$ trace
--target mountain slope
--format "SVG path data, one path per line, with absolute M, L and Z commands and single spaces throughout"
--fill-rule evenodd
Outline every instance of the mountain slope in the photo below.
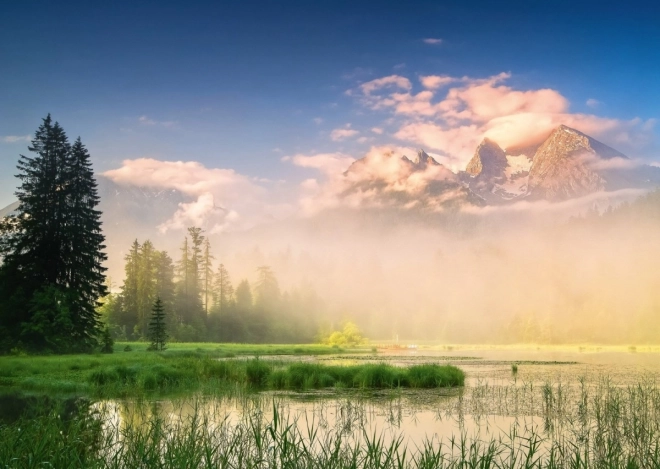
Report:
M 528 196 L 532 199 L 541 199 L 553 201 L 569 199 L 604 190 L 606 186 L 606 180 L 597 172 L 596 163 L 600 160 L 615 158 L 628 159 L 625 155 L 574 129 L 562 125 L 555 129 L 539 148 L 534 156 L 533 163 L 530 169 L 528 184 Z
M 6 216 L 11 214 L 13 212 L 19 207 L 20 203 L 17 201 L 1 209 L 0 210 L 0 218 L 2 218 Z

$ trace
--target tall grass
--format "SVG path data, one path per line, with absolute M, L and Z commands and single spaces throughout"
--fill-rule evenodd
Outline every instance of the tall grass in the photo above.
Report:
M 421 388 L 462 386 L 464 382 L 464 373 L 453 366 L 422 365 L 405 368 L 399 368 L 383 364 L 364 364 L 350 367 L 303 363 L 278 360 L 265 360 L 245 358 L 219 359 L 204 354 L 184 353 L 164 354 L 136 352 L 107 356 L 31 357 L 3 357 L 0 369 L 0 386 L 24 390 L 66 394 L 74 393 L 108 397 L 117 396 L 129 397 L 152 393 L 164 394 L 183 391 L 224 392 L 229 386 L 255 389 L 278 389 L 301 390 L 329 387 L 354 388 L 387 388 L 406 387 Z
M 78 413 L 62 414 L 55 408 L 0 426 L 0 467 L 25 468 L 48 467 L 87 468 L 354 468 L 533 468 L 544 469 L 567 468 L 660 468 L 660 394 L 657 387 L 642 384 L 624 388 L 605 383 L 589 386 L 583 384 L 568 394 L 554 386 L 538 390 L 544 397 L 539 404 L 553 424 L 549 432 L 532 425 L 511 427 L 508 433 L 486 440 L 464 433 L 444 439 L 431 438 L 410 447 L 401 435 L 391 438 L 362 426 L 353 437 L 343 431 L 341 422 L 328 426 L 302 416 L 295 418 L 274 404 L 269 416 L 247 405 L 239 421 L 218 409 L 212 411 L 199 400 L 184 412 L 159 411 L 158 404 L 134 405 L 131 410 L 81 403 Z M 538 397 L 537 393 L 530 392 L 526 398 Z

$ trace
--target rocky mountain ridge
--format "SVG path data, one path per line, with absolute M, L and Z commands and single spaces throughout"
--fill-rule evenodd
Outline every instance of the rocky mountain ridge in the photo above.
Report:
M 522 200 L 545 200 L 555 202 L 584 196 L 592 193 L 627 188 L 651 188 L 660 184 L 660 170 L 656 167 L 635 164 L 624 154 L 577 130 L 561 124 L 539 145 L 521 149 L 505 150 L 487 138 L 480 144 L 465 170 L 459 173 L 462 180 L 471 190 L 489 204 L 499 204 Z

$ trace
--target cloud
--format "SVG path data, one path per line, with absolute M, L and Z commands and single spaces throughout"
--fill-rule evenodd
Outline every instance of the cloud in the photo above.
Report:
M 173 121 L 158 121 L 150 118 L 145 115 L 143 115 L 138 118 L 138 122 L 143 125 L 150 126 L 160 126 L 168 128 L 174 127 L 177 123 Z
M 439 38 L 426 38 L 422 40 L 425 44 L 432 45 L 439 45 L 443 43 L 443 40 Z
M 375 127 L 371 128 L 371 130 L 372 132 L 379 135 L 383 134 L 383 129 L 378 127 Z
M 313 120 L 314 123 L 318 125 L 322 124 L 324 120 L 320 117 L 315 117 Z
M 594 108 L 594 109 L 599 107 L 602 103 L 595 99 L 591 98 L 586 100 L 586 105 L 589 107 Z
M 335 175 L 343 173 L 355 160 L 352 156 L 341 153 L 323 153 L 310 156 L 299 154 L 282 157 L 282 161 L 290 162 L 298 167 L 317 169 L 326 175 L 331 177 Z
M 285 159 L 299 166 L 318 169 L 322 173 L 323 179 L 307 179 L 301 186 L 303 190 L 299 203 L 304 214 L 312 215 L 324 210 L 342 207 L 355 209 L 362 208 L 385 208 L 409 210 L 416 209 L 435 211 L 443 211 L 448 204 L 465 204 L 467 192 L 454 173 L 440 165 L 418 165 L 413 162 L 415 151 L 408 148 L 392 146 L 372 147 L 359 161 L 345 154 L 296 155 Z
M 249 178 L 230 169 L 208 168 L 199 162 L 191 161 L 164 161 L 151 158 L 142 158 L 131 160 L 124 160 L 120 168 L 101 173 L 117 184 L 140 187 L 174 189 L 191 198 L 190 202 L 180 203 L 176 213 L 158 228 L 163 232 L 184 228 L 191 225 L 202 226 L 210 232 L 222 231 L 234 228 L 238 229 L 253 225 L 268 212 L 268 204 L 264 203 L 265 189 L 257 184 Z
M 423 87 L 434 90 L 451 83 L 456 81 L 456 78 L 448 76 L 430 75 L 428 76 L 421 76 L 420 81 Z
M 27 135 L 24 136 L 8 136 L 0 137 L 0 141 L 4 143 L 13 143 L 26 142 L 30 142 L 33 136 Z
M 549 88 L 522 90 L 513 88 L 506 83 L 511 77 L 511 73 L 504 72 L 486 78 L 454 77 L 439 75 L 420 76 L 419 80 L 423 89 L 415 93 L 409 80 L 399 75 L 380 78 L 362 85 L 361 95 L 356 95 L 359 103 L 373 110 L 391 112 L 391 125 L 399 125 L 394 138 L 440 152 L 452 166 L 462 169 L 472 156 L 479 142 L 487 136 L 504 148 L 521 147 L 540 143 L 557 125 L 564 124 L 616 146 L 623 146 L 622 151 L 649 143 L 654 122 L 650 120 L 632 119 L 627 121 L 588 114 L 570 113 L 570 103 L 559 91 Z
M 412 84 L 409 79 L 398 75 L 392 75 L 369 81 L 359 86 L 363 94 L 367 96 L 377 90 L 384 88 L 392 87 L 409 90 L 412 88 Z
M 358 135 L 359 131 L 350 128 L 352 124 L 346 124 L 345 128 L 338 128 L 333 130 L 330 134 L 330 138 L 334 141 L 339 141 Z

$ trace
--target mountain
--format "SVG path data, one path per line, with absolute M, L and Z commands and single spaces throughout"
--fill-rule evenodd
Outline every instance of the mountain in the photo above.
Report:
M 404 155 L 399 156 L 393 152 L 370 154 L 352 163 L 340 180 L 341 188 L 336 195 L 346 205 L 353 207 L 372 208 L 414 209 L 425 211 L 441 211 L 468 205 L 484 205 L 483 199 L 477 196 L 461 181 L 460 177 L 430 156 L 424 150 L 419 150 L 414 161 Z
M 625 155 L 574 129 L 562 125 L 555 129 L 539 148 L 534 156 L 528 180 L 528 197 L 532 199 L 541 199 L 553 201 L 571 199 L 604 190 L 606 186 L 606 180 L 597 172 L 595 163 L 599 161 L 614 158 L 628 159 Z
M 459 177 L 464 181 L 473 192 L 489 204 L 497 204 L 512 200 L 526 193 L 527 189 L 527 180 L 531 159 L 523 153 L 515 154 L 508 154 L 493 141 L 485 138 L 477 148 L 474 155 L 467 165 L 465 172 L 459 173 Z
M 0 210 L 0 218 L 3 218 L 11 214 L 19 207 L 20 203 L 17 201 L 1 209 Z
M 660 168 L 636 164 L 620 152 L 575 129 L 560 124 L 539 146 L 503 150 L 493 141 L 486 139 L 480 144 L 465 170 L 459 174 L 464 183 L 477 195 L 489 204 L 500 204 L 518 200 L 535 200 L 562 201 L 601 191 L 610 191 L 628 188 L 652 188 L 660 184 Z

